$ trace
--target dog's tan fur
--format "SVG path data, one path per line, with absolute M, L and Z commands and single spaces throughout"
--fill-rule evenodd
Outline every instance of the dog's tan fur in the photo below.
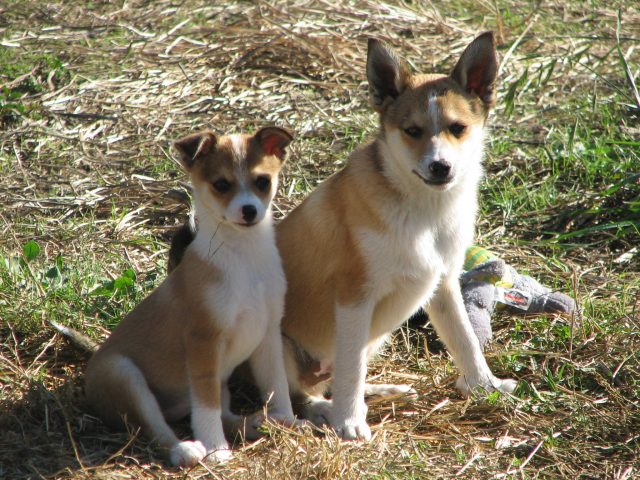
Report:
M 370 40 L 366 67 L 372 106 L 380 115 L 380 130 L 375 138 L 353 151 L 345 168 L 325 181 L 278 225 L 276 232 L 288 284 L 282 328 L 289 388 L 301 414 L 315 423 L 331 425 L 343 439 L 368 439 L 372 435 L 366 421 L 365 395 L 393 395 L 414 393 L 409 386 L 365 384 L 367 362 L 391 332 L 422 305 L 462 373 L 456 385 L 465 396 L 476 388 L 511 392 L 516 382 L 498 379 L 491 373 L 466 314 L 459 285 L 465 249 L 472 243 L 482 162 L 485 122 L 495 100 L 494 89 L 498 65 L 493 36 L 488 31 L 468 45 L 450 75 L 411 75 L 404 61 L 382 42 Z M 332 400 L 322 397 L 331 380 Z M 178 248 L 172 249 L 175 262 Z
M 404 386 L 365 387 L 366 359 L 377 350 L 386 337 L 423 304 L 463 373 L 460 387 L 464 392 L 477 387 L 510 391 L 515 384 L 494 378 L 486 364 L 465 313 L 458 285 L 465 248 L 472 243 L 478 183 L 481 176 L 482 136 L 487 115 L 494 102 L 493 90 L 497 65 L 492 35 L 482 35 L 467 48 L 451 75 L 410 75 L 403 61 L 381 42 L 370 41 L 368 67 L 372 104 L 380 116 L 381 130 L 375 139 L 354 150 L 346 167 L 325 181 L 277 226 L 277 241 L 288 283 L 282 327 L 285 340 L 286 362 L 291 392 L 305 408 L 305 415 L 317 422 L 330 423 L 344 439 L 366 439 L 370 436 L 363 399 L 366 392 L 390 394 L 410 391 Z M 331 403 L 317 396 L 326 386 L 322 381 L 333 374 Z M 445 165 L 449 174 L 444 176 L 433 173 Z
M 112 366 L 110 359 L 117 355 L 127 356 L 145 373 L 145 379 L 152 391 L 156 392 L 160 405 L 173 404 L 172 397 L 178 397 L 189 388 L 188 369 L 194 378 L 201 378 L 206 382 L 198 384 L 198 393 L 213 406 L 220 408 L 219 393 L 210 399 L 205 393 L 207 376 L 206 369 L 211 372 L 219 369 L 215 357 L 211 358 L 211 345 L 223 344 L 222 333 L 212 312 L 207 308 L 205 296 L 208 289 L 218 287 L 224 276 L 215 266 L 207 265 L 192 251 L 188 251 L 179 266 L 160 286 L 123 320 L 92 358 L 86 376 L 86 391 L 88 400 L 102 418 L 113 427 L 123 428 L 122 412 L 130 412 L 127 420 L 150 430 L 139 418 L 132 418 L 131 414 L 136 411 L 135 400 L 123 393 L 123 382 L 105 380 L 111 377 L 117 377 L 120 372 Z M 181 412 L 174 416 L 166 415 L 169 421 L 181 418 Z M 155 348 L 144 348 L 151 343 Z M 175 361 L 183 357 L 185 361 Z M 202 344 L 206 349 L 199 348 Z

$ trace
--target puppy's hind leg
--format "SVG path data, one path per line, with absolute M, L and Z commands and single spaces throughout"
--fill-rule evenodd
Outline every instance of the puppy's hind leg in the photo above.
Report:
M 206 451 L 204 447 L 200 442 L 180 441 L 166 421 L 156 398 L 150 389 L 141 371 L 129 358 L 118 355 L 87 371 L 86 388 L 87 398 L 110 423 L 120 423 L 122 415 L 141 427 L 145 435 L 159 443 L 163 447 L 169 449 L 171 463 L 175 466 L 192 467 L 204 458 Z

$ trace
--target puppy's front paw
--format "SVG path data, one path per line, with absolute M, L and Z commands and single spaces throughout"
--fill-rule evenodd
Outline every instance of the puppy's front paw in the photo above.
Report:
M 215 449 L 208 452 L 204 459 L 207 464 L 218 464 L 226 462 L 232 458 L 232 451 L 227 447 L 221 447 Z
M 170 460 L 172 465 L 190 468 L 196 465 L 204 458 L 207 453 L 206 449 L 200 441 L 183 441 L 173 446 L 170 450 Z
M 350 441 L 359 440 L 369 441 L 372 435 L 369 427 L 365 420 L 360 421 L 347 421 L 340 425 L 332 425 L 333 428 L 338 436 L 344 440 Z
M 512 393 L 517 385 L 517 381 L 510 379 L 500 379 L 494 376 L 483 380 L 474 379 L 463 375 L 458 378 L 456 383 L 456 387 L 463 397 L 469 397 L 474 391 L 478 392 L 483 390 L 487 392 L 498 391 L 505 393 Z

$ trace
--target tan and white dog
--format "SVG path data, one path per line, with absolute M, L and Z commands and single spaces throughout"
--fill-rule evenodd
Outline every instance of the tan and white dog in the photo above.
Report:
M 465 311 L 459 283 L 466 248 L 472 243 L 477 209 L 478 185 L 482 176 L 483 147 L 488 113 L 495 101 L 494 89 L 498 65 L 492 32 L 481 34 L 467 47 L 450 75 L 411 75 L 404 61 L 381 41 L 369 40 L 367 70 L 371 103 L 380 116 L 381 128 L 376 137 L 353 152 L 346 167 L 325 181 L 275 228 L 288 286 L 282 329 L 288 380 L 295 406 L 299 407 L 303 416 L 318 424 L 330 424 L 343 439 L 370 439 L 371 433 L 366 418 L 365 394 L 386 396 L 411 392 L 408 386 L 365 384 L 368 359 L 376 352 L 391 332 L 423 305 L 462 374 L 456 385 L 465 396 L 475 389 L 513 391 L 516 381 L 498 379 L 491 373 Z M 331 379 L 332 400 L 326 400 L 322 395 Z
M 495 99 L 494 88 L 498 64 L 492 32 L 481 34 L 467 47 L 450 75 L 411 75 L 403 60 L 381 41 L 369 40 L 367 70 L 371 104 L 380 116 L 381 127 L 377 137 L 353 151 L 345 168 L 324 182 L 277 226 L 277 241 L 288 283 L 282 327 L 289 384 L 297 403 L 306 404 L 306 416 L 317 423 L 325 419 L 343 439 L 370 439 L 371 433 L 366 418 L 365 394 L 384 395 L 406 392 L 409 387 L 365 384 L 368 359 L 397 327 L 423 305 L 462 374 L 456 385 L 465 394 L 477 388 L 512 392 L 516 382 L 496 378 L 489 369 L 464 308 L 459 282 L 465 250 L 473 242 L 486 120 Z M 315 382 L 331 374 L 332 401 L 323 400 Z
M 123 426 L 123 418 L 142 429 L 145 434 L 170 450 L 170 459 L 173 465 L 192 466 L 203 459 L 223 461 L 231 455 L 223 430 L 223 424 L 239 425 L 239 419 L 230 413 L 227 380 L 236 366 L 247 360 L 273 420 L 294 424 L 284 365 L 280 328 L 286 284 L 272 226 L 271 201 L 277 188 L 278 176 L 291 135 L 282 128 L 262 128 L 254 135 L 232 135 L 218 138 L 208 130 L 190 135 L 174 143 L 181 163 L 191 178 L 199 231 L 180 263 L 160 286 L 125 318 L 90 360 L 86 374 L 85 390 L 89 403 L 106 422 L 115 426 Z M 180 441 L 167 422 L 190 415 L 194 441 Z

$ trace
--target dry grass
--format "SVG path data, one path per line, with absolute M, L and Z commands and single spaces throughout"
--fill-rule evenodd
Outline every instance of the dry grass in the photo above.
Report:
M 624 163 L 623 172 L 640 164 L 638 114 L 627 91 L 637 72 L 640 13 L 636 7 L 622 5 L 621 47 L 632 74 L 628 79 L 615 56 L 616 2 L 539 2 L 376 2 L 372 1 L 212 2 L 153 2 L 12 2 L 0 7 L 0 258 L 0 437 L 0 477 L 5 478 L 572 478 L 629 478 L 638 474 L 639 432 L 640 268 L 633 250 L 640 240 L 634 206 L 640 197 L 632 182 L 604 197 L 602 191 L 616 182 L 596 159 L 600 155 Z M 80 327 L 98 337 L 163 276 L 167 239 L 187 213 L 182 175 L 169 154 L 169 142 L 194 129 L 207 126 L 219 132 L 253 130 L 268 123 L 286 126 L 296 132 L 277 205 L 282 216 L 319 182 L 342 165 L 349 150 L 376 129 L 376 119 L 366 104 L 364 69 L 367 36 L 384 38 L 401 50 L 416 69 L 447 71 L 470 39 L 482 29 L 496 29 L 503 44 L 500 99 L 495 116 L 478 238 L 514 263 L 559 288 L 573 291 L 584 310 L 577 318 L 496 319 L 497 340 L 488 358 L 495 372 L 523 380 L 518 397 L 462 401 L 451 387 L 456 371 L 422 328 L 405 328 L 370 370 L 374 381 L 414 383 L 421 396 L 415 403 L 394 402 L 371 405 L 369 417 L 375 436 L 370 444 L 342 443 L 333 437 L 272 429 L 270 437 L 251 444 L 239 444 L 233 462 L 209 471 L 201 466 L 189 472 L 165 469 L 161 454 L 141 438 L 109 431 L 85 412 L 79 388 L 85 359 L 45 326 L 49 318 Z M 96 288 L 120 277 L 128 267 L 136 271 L 135 287 L 96 297 Z M 24 243 L 34 239 L 43 249 L 36 261 L 18 263 Z M 64 286 L 58 285 L 45 274 L 59 257 Z M 631 227 L 596 228 L 625 220 Z M 585 234 L 562 240 L 561 234 L 584 230 Z

